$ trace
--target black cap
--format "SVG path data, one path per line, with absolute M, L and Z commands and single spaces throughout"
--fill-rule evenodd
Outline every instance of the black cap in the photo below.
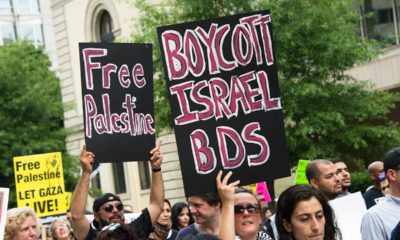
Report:
M 96 199 L 95 200 L 93 204 L 93 212 L 97 212 L 99 211 L 101 206 L 106 203 L 112 201 L 118 201 L 122 203 L 119 197 L 118 196 L 111 193 L 107 193 Z
M 400 147 L 397 147 L 390 150 L 390 151 L 385 154 L 384 161 L 384 169 L 385 173 L 386 173 L 388 169 L 398 169 L 400 166 Z

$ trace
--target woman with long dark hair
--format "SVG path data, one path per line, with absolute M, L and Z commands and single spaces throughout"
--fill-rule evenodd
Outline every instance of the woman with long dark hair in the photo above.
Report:
M 171 205 L 169 200 L 168 199 L 164 199 L 164 204 L 163 209 L 154 227 L 154 231 L 149 236 L 148 240 L 175 240 L 175 239 L 177 235 L 177 231 L 172 229 L 171 216 Z
M 183 202 L 178 202 L 173 205 L 171 210 L 172 214 L 171 215 L 172 225 L 172 229 L 179 231 L 181 229 L 195 222 L 190 211 L 188 204 L 187 204 Z
M 309 185 L 294 185 L 285 190 L 279 197 L 277 205 L 275 223 L 281 240 L 317 239 L 326 240 L 342 239 L 341 233 L 336 224 L 333 210 L 330 206 L 325 196 L 315 188 Z

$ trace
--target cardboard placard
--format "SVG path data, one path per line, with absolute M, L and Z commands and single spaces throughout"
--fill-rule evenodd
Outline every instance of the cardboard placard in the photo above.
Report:
M 360 233 L 362 219 L 364 215 L 367 211 L 364 198 L 362 196 L 361 192 L 357 192 L 338 198 L 329 201 L 330 206 L 333 208 L 338 226 L 341 232 L 343 240 L 361 240 L 361 231 Z
M 309 160 L 299 160 L 298 165 L 296 172 L 295 184 L 309 184 L 309 183 L 306 176 L 306 169 L 308 165 L 311 161 Z
M 64 214 L 66 211 L 64 181 L 61 153 L 59 152 L 52 153 L 48 153 L 35 155 L 13 157 L 14 164 L 15 182 L 18 207 L 28 206 L 35 210 L 39 217 L 60 214 Z
M 265 181 L 267 175 L 272 180 L 290 175 L 287 147 L 286 143 L 275 59 L 273 49 L 271 17 L 267 10 L 253 13 L 237 15 L 214 19 L 159 27 L 158 34 L 172 113 L 186 197 L 216 190 L 215 179 L 218 170 L 234 171 L 233 179 L 240 179 L 242 185 Z
M 85 139 L 88 151 L 92 151 L 96 156 L 96 163 L 111 162 L 140 161 L 151 159 L 149 153 L 155 145 L 154 107 L 153 98 L 152 44 L 102 43 L 79 43 L 81 73 Z
M 251 189 L 257 196 L 260 201 L 261 204 L 265 204 L 271 202 L 272 200 L 267 187 L 266 182 L 259 182 L 259 183 L 247 185 L 247 186 L 244 187 Z

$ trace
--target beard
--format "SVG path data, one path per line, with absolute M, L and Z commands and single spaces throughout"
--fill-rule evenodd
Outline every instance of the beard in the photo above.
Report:
M 116 217 L 118 217 L 119 221 L 117 221 L 123 223 L 124 222 L 124 218 L 123 214 L 121 215 L 117 213 L 115 214 L 113 214 L 109 219 L 105 219 L 100 217 L 99 222 L 100 229 L 112 223 L 112 218 L 115 222 Z

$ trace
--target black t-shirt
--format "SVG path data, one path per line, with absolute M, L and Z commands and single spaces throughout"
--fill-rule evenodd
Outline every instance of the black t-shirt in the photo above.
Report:
M 147 208 L 142 210 L 142 214 L 137 218 L 133 221 L 128 224 L 135 232 L 139 239 L 144 240 L 146 240 L 151 232 L 152 232 L 152 224 L 150 215 L 148 210 Z M 91 224 L 90 227 L 87 238 L 87 240 L 92 240 L 96 239 L 99 230 L 95 229 Z
M 367 209 L 368 209 L 376 204 L 379 199 L 384 197 L 384 196 L 380 190 L 375 187 L 373 187 L 371 188 L 363 194 L 363 197 L 365 201 Z

